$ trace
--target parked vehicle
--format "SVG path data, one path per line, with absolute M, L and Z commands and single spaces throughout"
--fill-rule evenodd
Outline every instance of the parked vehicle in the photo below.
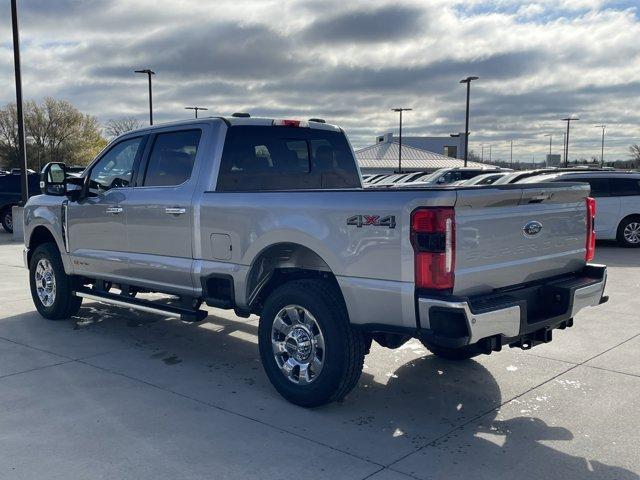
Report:
M 561 172 L 526 178 L 518 183 L 559 182 L 584 182 L 590 184 L 591 194 L 596 200 L 598 213 L 595 225 L 596 237 L 603 240 L 616 240 L 621 245 L 627 247 L 640 247 L 640 173 L 604 170 L 574 171 Z
M 492 173 L 487 173 L 471 178 L 472 179 L 462 181 L 461 185 L 465 185 L 469 186 L 474 185 L 489 185 L 494 183 L 501 178 L 511 174 L 511 172 L 496 172 Z
M 488 166 L 484 168 L 467 167 L 443 168 L 429 174 L 417 178 L 412 182 L 415 184 L 437 184 L 441 185 L 452 184 L 455 182 L 469 180 L 479 175 L 488 173 L 510 171 L 512 170 L 496 167 L 492 167 Z
M 10 172 L 5 174 L 0 174 L 0 222 L 5 231 L 13 233 L 13 224 L 12 207 L 20 204 L 22 197 L 22 193 L 21 180 L 22 176 L 19 169 L 14 169 Z M 31 196 L 40 194 L 39 179 L 39 175 L 30 170 L 27 177 L 28 178 L 29 194 Z
M 540 175 L 547 173 L 574 172 L 580 172 L 595 171 L 600 172 L 604 170 L 611 170 L 607 167 L 604 169 L 598 167 L 586 166 L 575 166 L 573 167 L 548 167 L 539 169 L 516 171 L 510 173 L 499 179 L 494 182 L 497 185 L 503 184 L 516 183 L 523 179 Z
M 78 178 L 67 178 L 63 164 L 49 163 L 42 172 L 44 195 L 31 198 L 25 210 L 25 262 L 28 267 L 32 297 L 38 312 L 47 319 L 61 319 L 77 313 L 84 298 L 198 322 L 207 316 L 200 304 L 234 310 L 239 316 L 259 315 L 258 344 L 265 372 L 279 393 L 292 402 L 309 407 L 341 399 L 357 384 L 371 341 L 395 349 L 414 336 L 436 355 L 455 361 L 497 351 L 507 345 L 526 349 L 552 339 L 552 329 L 570 327 L 578 310 L 604 302 L 605 266 L 593 264 L 593 203 L 584 184 L 513 185 L 500 188 L 430 186 L 425 188 L 363 189 L 353 152 L 342 129 L 325 123 L 229 117 L 201 119 L 155 126 L 127 133 L 113 141 Z M 135 297 L 143 292 L 159 292 L 175 299 L 171 304 Z

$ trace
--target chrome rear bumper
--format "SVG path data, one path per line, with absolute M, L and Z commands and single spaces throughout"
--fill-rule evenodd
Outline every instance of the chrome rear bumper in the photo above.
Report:
M 418 297 L 419 329 L 426 342 L 453 348 L 476 343 L 484 339 L 493 338 L 501 345 L 515 343 L 534 334 L 533 343 L 538 343 L 535 338 L 546 338 L 551 339 L 551 335 L 542 336 L 553 329 L 571 326 L 573 317 L 583 308 L 599 305 L 608 299 L 603 296 L 606 282 L 606 267 L 602 265 L 587 265 L 583 271 L 575 275 L 539 282 L 516 289 L 488 295 L 452 301 L 428 297 Z

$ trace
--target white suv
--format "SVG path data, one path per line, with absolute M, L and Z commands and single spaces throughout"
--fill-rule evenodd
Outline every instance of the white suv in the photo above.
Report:
M 640 173 L 636 172 L 610 171 L 596 171 L 582 172 L 577 171 L 573 172 L 563 172 L 541 175 L 524 179 L 517 183 L 561 182 L 585 182 L 591 185 L 591 196 L 596 198 L 596 238 L 604 240 L 617 240 L 620 245 L 627 247 L 640 247 Z

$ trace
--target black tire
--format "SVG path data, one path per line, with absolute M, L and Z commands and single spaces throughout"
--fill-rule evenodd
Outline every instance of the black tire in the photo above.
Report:
M 0 222 L 5 231 L 9 233 L 13 233 L 13 226 L 12 211 L 11 206 L 0 211 Z
M 78 313 L 83 299 L 73 295 L 73 277 L 66 274 L 64 270 L 63 263 L 56 245 L 51 243 L 45 243 L 36 248 L 29 262 L 29 271 L 30 287 L 33 301 L 39 313 L 44 317 L 51 320 L 56 320 L 68 318 Z M 48 261 L 52 268 L 55 288 L 51 305 L 45 305 L 38 294 L 38 282 L 36 279 L 36 271 L 41 260 Z
M 296 280 L 284 284 L 273 291 L 267 299 L 262 312 L 259 325 L 259 346 L 262 363 L 268 377 L 276 389 L 284 398 L 293 403 L 305 407 L 315 407 L 343 399 L 356 385 L 361 375 L 366 349 L 365 337 L 360 331 L 351 327 L 344 302 L 336 288 L 328 282 L 319 280 Z M 282 372 L 275 359 L 271 340 L 273 323 L 278 313 L 287 305 L 298 305 L 312 314 L 324 337 L 323 366 L 319 374 L 312 382 L 303 385 L 294 383 Z
M 630 240 L 625 234 L 625 230 L 628 228 L 636 227 L 633 229 L 637 231 L 638 226 L 640 226 L 640 217 L 631 217 L 623 220 L 620 224 L 617 231 L 617 242 L 622 246 L 628 248 L 636 248 L 640 247 L 640 238 L 637 240 Z M 631 238 L 638 238 L 636 235 Z
M 451 348 L 432 345 L 429 345 L 423 342 L 423 345 L 436 356 L 447 360 L 458 361 L 462 361 L 470 359 L 481 354 L 482 353 L 477 345 L 469 345 L 458 348 Z

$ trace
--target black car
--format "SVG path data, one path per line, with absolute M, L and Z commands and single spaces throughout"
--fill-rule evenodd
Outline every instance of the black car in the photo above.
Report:
M 5 174 L 0 174 L 0 221 L 4 229 L 9 233 L 13 232 L 12 207 L 18 205 L 21 200 L 21 175 L 19 170 L 14 170 Z M 28 174 L 29 196 L 39 195 L 41 193 L 39 185 L 40 174 L 32 171 Z

